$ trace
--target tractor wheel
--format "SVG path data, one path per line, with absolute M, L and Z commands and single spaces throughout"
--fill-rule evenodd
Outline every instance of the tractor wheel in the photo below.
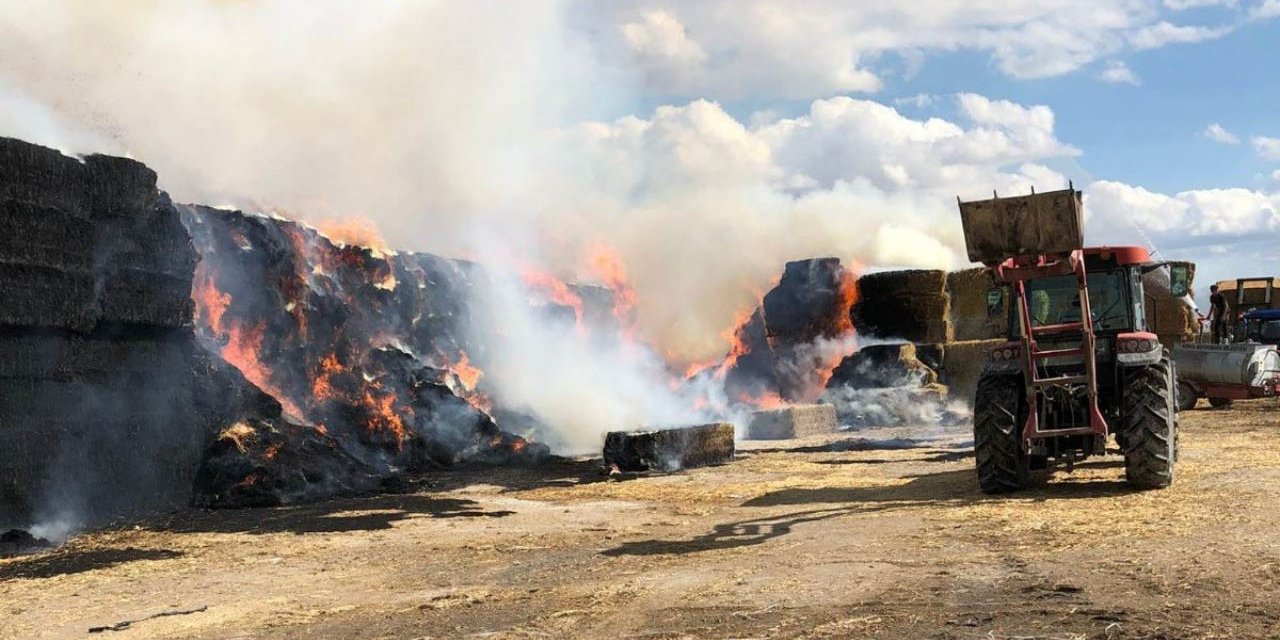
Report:
M 1199 396 L 1194 387 L 1185 382 L 1180 382 L 1177 386 L 1177 405 L 1179 411 L 1187 411 L 1193 409 L 1198 402 Z
M 1168 358 L 1166 357 L 1156 364 L 1135 368 L 1125 373 L 1126 378 L 1122 398 L 1122 424 L 1123 438 L 1119 438 L 1125 458 L 1127 481 L 1133 486 L 1146 489 L 1168 487 L 1173 481 L 1177 444 L 1177 413 L 1174 403 L 1175 388 Z
M 1227 398 L 1209 397 L 1208 400 L 1211 407 L 1217 409 L 1225 409 L 1231 407 L 1233 403 L 1233 399 Z
M 976 391 L 974 413 L 974 435 L 978 477 L 982 492 L 992 494 L 1016 491 L 1027 485 L 1030 473 L 1030 458 L 1024 449 L 1022 438 L 1022 422 L 1025 416 L 1024 388 L 1020 378 L 1006 375 L 981 377 Z

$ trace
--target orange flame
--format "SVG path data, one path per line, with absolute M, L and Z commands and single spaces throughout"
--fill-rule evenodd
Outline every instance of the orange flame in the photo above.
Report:
M 758 396 L 754 396 L 744 391 L 738 398 L 740 403 L 748 405 L 761 410 L 767 410 L 781 408 L 788 405 L 780 396 L 777 392 L 771 391 L 767 391 Z
M 452 371 L 458 376 L 459 380 L 468 391 L 473 391 L 481 378 L 483 377 L 483 371 L 471 364 L 468 356 L 465 351 L 459 350 L 460 357 L 458 361 L 451 366 Z
M 384 254 L 391 253 L 387 243 L 375 222 L 363 216 L 353 216 L 340 219 L 325 219 L 316 223 L 317 230 L 336 244 L 367 247 Z
M 276 399 L 287 414 L 295 418 L 301 418 L 305 415 L 296 404 L 271 382 L 270 370 L 261 362 L 258 355 L 261 349 L 266 324 L 261 322 L 247 329 L 233 322 L 226 332 L 227 341 L 221 352 L 223 359 L 234 366 L 253 384 Z
M 606 244 L 597 242 L 588 247 L 588 266 L 595 277 L 614 292 L 614 314 L 624 328 L 631 328 L 635 320 L 634 313 L 637 302 L 637 296 L 629 281 L 623 261 L 614 248 Z
M 580 334 L 585 334 L 586 330 L 584 322 L 584 305 L 580 296 L 569 288 L 565 282 L 548 273 L 531 268 L 524 268 L 521 273 L 522 279 L 526 286 L 545 296 L 552 302 L 558 305 L 572 308 L 575 314 L 576 328 Z

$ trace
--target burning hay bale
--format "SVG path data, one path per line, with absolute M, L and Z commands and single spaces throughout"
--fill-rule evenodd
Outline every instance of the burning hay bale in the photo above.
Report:
M 722 464 L 731 460 L 735 451 L 735 433 L 733 425 L 726 422 L 694 426 L 654 430 L 630 431 L 615 431 L 607 434 L 603 454 L 605 467 L 624 472 L 656 471 L 671 472 L 686 468 Z
M 195 478 L 194 506 L 208 508 L 264 507 L 303 503 L 338 496 L 347 496 L 370 492 L 378 487 L 384 476 L 376 467 L 355 457 L 325 432 L 314 427 L 254 419 L 234 424 L 221 432 L 210 446 Z
M 1007 335 L 1009 319 L 1009 297 L 1007 288 L 997 285 L 989 269 L 982 267 L 951 272 L 946 275 L 946 288 L 950 302 L 949 319 L 952 329 L 952 340 L 959 341 L 990 339 Z
M 911 343 L 898 343 L 866 346 L 842 361 L 833 372 L 827 387 L 849 386 L 856 388 L 881 388 L 930 385 L 937 382 L 937 374 L 917 357 L 917 346 Z
M 836 433 L 838 426 L 835 406 L 824 404 L 810 404 L 808 405 L 793 405 L 780 409 L 754 412 L 748 426 L 747 438 L 758 440 L 799 438 L 809 436 Z
M 841 425 L 874 426 L 909 424 L 923 424 L 953 421 L 954 413 L 947 405 L 948 391 L 938 383 L 938 376 L 934 369 L 921 362 L 916 345 L 907 343 L 867 346 L 847 358 L 834 371 L 822 400 L 836 407 Z M 930 357 L 938 357 L 939 349 L 928 349 Z
M 888 271 L 865 275 L 858 280 L 858 302 L 852 306 L 852 319 L 859 332 L 882 338 L 894 338 L 917 342 L 948 342 L 952 337 L 952 328 L 949 321 L 949 296 L 946 290 L 946 273 L 942 271 L 920 270 Z

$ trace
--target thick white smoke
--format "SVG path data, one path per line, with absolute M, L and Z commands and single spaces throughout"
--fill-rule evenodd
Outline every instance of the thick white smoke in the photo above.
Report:
M 868 264 L 949 267 L 961 261 L 954 195 L 1066 182 L 1042 163 L 1076 153 L 1054 138 L 1052 112 L 967 95 L 957 99 L 958 121 L 914 120 L 876 102 L 841 98 L 819 100 L 797 118 L 735 116 L 716 103 L 697 100 L 627 117 L 643 88 L 599 51 L 598 32 L 626 25 L 583 26 L 581 8 L 560 3 L 355 3 L 336 0 L 300 5 L 279 0 L 266 2 L 85 4 L 76 2 L 10 3 L 0 24 L 0 87 L 4 87 L 0 132 L 86 151 L 127 152 L 157 169 L 164 187 L 180 200 L 294 211 L 314 221 L 358 215 L 375 221 L 394 247 L 476 257 L 494 253 L 474 240 L 501 243 L 508 258 L 541 265 L 568 278 L 589 279 L 579 268 L 587 246 L 601 241 L 617 248 L 639 292 L 639 327 L 674 361 L 706 360 L 725 350 L 720 335 L 736 314 L 755 303 L 786 260 L 830 254 Z

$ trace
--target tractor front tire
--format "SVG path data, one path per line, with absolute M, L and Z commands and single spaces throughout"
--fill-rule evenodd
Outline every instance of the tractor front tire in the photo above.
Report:
M 1169 361 L 1166 357 L 1154 364 L 1125 371 L 1125 383 L 1122 395 L 1122 426 L 1123 438 L 1118 438 L 1125 457 L 1126 477 L 1129 484 L 1142 489 L 1166 488 L 1173 482 L 1175 461 L 1177 456 L 1177 413 L 1175 405 L 1175 386 Z
M 994 494 L 1018 491 L 1026 486 L 1030 476 L 1030 460 L 1022 441 L 1022 425 L 1025 418 L 1024 386 L 1020 378 L 1006 375 L 982 377 L 979 381 L 975 397 L 974 416 L 974 431 L 975 453 L 980 488 L 983 493 Z

